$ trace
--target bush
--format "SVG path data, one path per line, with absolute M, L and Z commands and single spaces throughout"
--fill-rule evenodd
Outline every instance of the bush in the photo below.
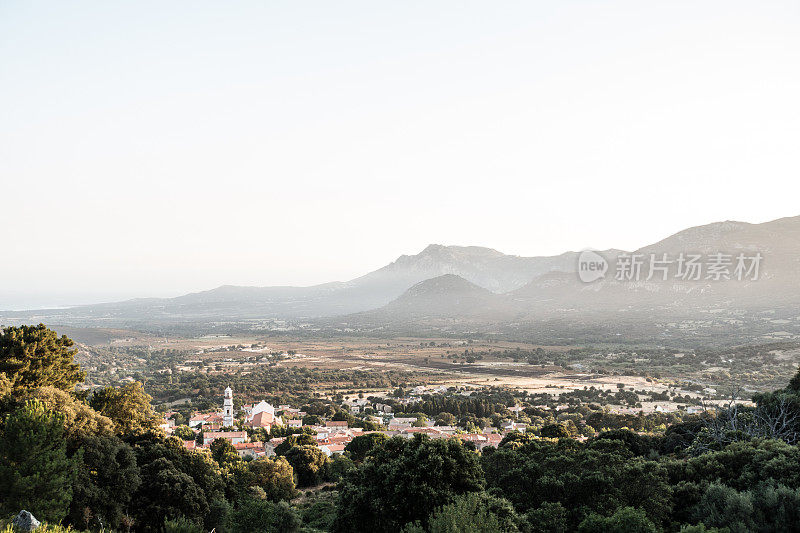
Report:
M 517 532 L 517 517 L 510 503 L 506 500 L 491 496 L 483 492 L 469 493 L 455 498 L 453 503 L 440 507 L 432 513 L 428 520 L 428 532 L 433 533 L 480 533 Z
M 581 522 L 578 529 L 579 533 L 656 533 L 658 530 L 654 524 L 648 519 L 646 514 L 643 510 L 630 507 L 624 507 L 619 509 L 611 516 L 605 517 L 596 513 L 591 514 Z
M 276 503 L 265 500 L 246 500 L 241 504 L 240 508 L 231 514 L 230 528 L 233 533 L 249 533 L 253 531 L 255 526 L 260 532 L 269 533 L 293 533 L 299 531 L 302 524 L 296 512 L 285 502 Z
M 170 520 L 165 518 L 163 532 L 165 533 L 203 533 L 203 529 L 194 522 L 182 517 Z

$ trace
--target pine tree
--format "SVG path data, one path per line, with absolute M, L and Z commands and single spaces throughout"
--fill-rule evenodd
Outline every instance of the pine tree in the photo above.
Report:
M 5 327 L 0 334 L 0 373 L 4 373 L 14 389 L 31 388 L 50 386 L 69 391 L 73 389 L 75 385 L 85 377 L 78 364 L 73 361 L 76 350 L 72 349 L 73 341 L 65 336 L 58 337 L 56 333 L 42 324 L 36 326 Z
M 50 411 L 39 400 L 29 400 L 22 406 L 8 415 L 0 433 L 0 499 L 6 513 L 15 513 L 22 509 L 32 512 L 37 518 L 52 522 L 58 522 L 66 516 L 72 495 L 72 487 L 75 469 L 80 458 L 80 453 L 68 459 L 61 416 Z

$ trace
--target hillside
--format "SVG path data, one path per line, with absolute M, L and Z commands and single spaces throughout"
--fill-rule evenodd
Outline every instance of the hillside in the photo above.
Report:
M 499 312 L 507 309 L 507 297 L 489 291 L 453 274 L 447 274 L 423 281 L 413 286 L 402 295 L 385 306 L 375 311 L 375 315 L 382 315 L 397 320 L 404 318 L 419 320 L 432 317 L 443 317 L 462 318 L 478 316 Z
M 658 242 L 632 252 L 643 257 L 642 275 L 638 280 L 622 281 L 615 279 L 615 258 L 607 255 L 610 267 L 604 279 L 591 283 L 582 283 L 577 276 L 559 272 L 543 275 L 509 294 L 515 300 L 526 303 L 532 308 L 553 311 L 575 307 L 612 312 L 616 310 L 637 310 L 645 312 L 656 309 L 671 311 L 683 310 L 738 309 L 769 309 L 773 307 L 800 303 L 800 217 L 791 217 L 760 224 L 749 224 L 738 222 L 721 222 L 687 229 Z M 691 279 L 685 280 L 679 277 L 677 259 L 681 253 L 688 255 L 694 253 L 701 254 L 705 259 L 719 252 L 731 257 L 730 279 L 709 279 L 705 270 L 698 280 Z M 758 279 L 751 279 L 745 276 L 740 280 L 734 278 L 736 258 L 740 253 L 750 257 L 758 253 L 763 257 L 759 267 Z M 670 263 L 665 281 L 659 271 L 648 281 L 650 254 L 661 260 L 666 253 Z

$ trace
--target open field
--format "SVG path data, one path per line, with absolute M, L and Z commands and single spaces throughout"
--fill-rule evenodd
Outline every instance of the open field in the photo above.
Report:
M 88 372 L 89 383 L 108 384 L 127 378 L 177 372 L 198 373 L 202 375 L 247 375 L 265 369 L 297 369 L 356 372 L 377 376 L 392 372 L 413 377 L 413 382 L 472 388 L 505 387 L 534 394 L 545 393 L 554 395 L 586 388 L 614 391 L 621 385 L 627 389 L 660 394 L 671 392 L 698 399 L 721 400 L 734 385 L 742 385 L 748 393 L 782 387 L 794 373 L 800 360 L 800 348 L 794 345 L 767 345 L 737 348 L 724 352 L 685 352 L 566 346 L 545 346 L 522 342 L 471 339 L 398 337 L 390 338 L 299 338 L 291 336 L 239 335 L 208 335 L 196 337 L 167 337 L 127 330 L 70 330 L 80 343 L 79 359 Z M 318 393 L 325 395 L 342 388 L 353 389 L 353 383 L 317 384 Z M 387 394 L 390 388 L 360 386 L 360 392 L 370 394 Z M 669 401 L 643 402 L 640 409 L 648 412 L 658 405 L 673 407 Z

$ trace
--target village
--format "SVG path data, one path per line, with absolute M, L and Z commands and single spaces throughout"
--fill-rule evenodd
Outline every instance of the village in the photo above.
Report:
M 195 439 L 182 439 L 184 447 L 190 450 L 208 450 L 216 439 L 222 439 L 230 443 L 241 458 L 252 459 L 275 456 L 275 449 L 285 441 L 286 437 L 271 438 L 267 441 L 251 439 L 250 435 L 257 430 L 258 435 L 268 434 L 275 428 L 282 428 L 286 434 L 304 433 L 313 436 L 318 447 L 328 457 L 343 454 L 346 447 L 355 437 L 370 433 L 382 433 L 388 437 L 399 436 L 410 439 L 415 435 L 424 435 L 433 439 L 455 438 L 474 444 L 476 450 L 481 450 L 487 446 L 497 446 L 509 431 L 526 431 L 527 424 L 510 420 L 504 423 L 501 428 L 486 427 L 480 432 L 468 433 L 457 427 L 436 425 L 434 420 L 422 420 L 416 417 L 394 417 L 390 404 L 372 403 L 366 399 L 353 399 L 346 402 L 351 414 L 360 414 L 370 406 L 377 414 L 363 416 L 362 420 L 374 426 L 387 429 L 368 430 L 361 427 L 351 427 L 346 420 L 319 419 L 319 423 L 304 424 L 303 420 L 308 415 L 298 408 L 288 405 L 280 405 L 276 407 L 265 401 L 242 406 L 237 414 L 233 407 L 233 390 L 228 386 L 224 394 L 222 411 L 206 413 L 195 412 L 188 421 L 189 428 L 195 432 Z M 175 411 L 167 411 L 160 427 L 168 435 L 176 435 Z M 513 413 L 519 413 L 523 408 L 516 406 L 508 409 Z
M 481 427 L 471 426 L 471 431 L 455 425 L 447 425 L 425 416 L 400 416 L 394 413 L 392 405 L 412 403 L 419 400 L 422 394 L 445 395 L 450 392 L 446 386 L 419 386 L 409 390 L 406 398 L 378 401 L 381 397 L 372 396 L 368 398 L 356 397 L 345 399 L 337 416 L 310 415 L 297 407 L 285 404 L 275 406 L 264 400 L 234 409 L 234 390 L 229 386 L 224 390 L 222 411 L 192 412 L 186 427 L 177 425 L 175 419 L 177 411 L 164 412 L 161 428 L 166 434 L 180 438 L 185 448 L 191 450 L 209 450 L 214 440 L 221 439 L 231 444 L 240 458 L 248 460 L 275 456 L 277 448 L 291 435 L 304 434 L 312 437 L 317 447 L 328 457 L 344 454 L 348 444 L 356 437 L 371 433 L 380 433 L 388 437 L 411 438 L 416 435 L 424 435 L 432 439 L 447 439 L 452 438 L 471 443 L 475 450 L 481 451 L 488 446 L 497 447 L 505 436 L 511 432 L 524 432 L 533 430 L 523 406 L 518 404 L 507 408 L 505 415 L 494 425 Z M 645 408 L 616 406 L 608 408 L 608 412 L 621 417 L 639 417 L 645 412 L 652 413 L 694 415 L 700 414 L 706 408 L 699 405 L 678 406 L 673 402 L 647 402 Z M 550 405 L 535 405 L 535 409 L 551 412 L 560 423 L 568 420 L 580 407 L 551 400 Z M 468 396 L 475 391 L 462 390 L 459 395 Z M 575 435 L 578 440 L 586 440 L 586 435 Z M 340 419 L 345 411 L 350 421 Z M 581 428 L 587 429 L 584 423 L 578 423 Z

